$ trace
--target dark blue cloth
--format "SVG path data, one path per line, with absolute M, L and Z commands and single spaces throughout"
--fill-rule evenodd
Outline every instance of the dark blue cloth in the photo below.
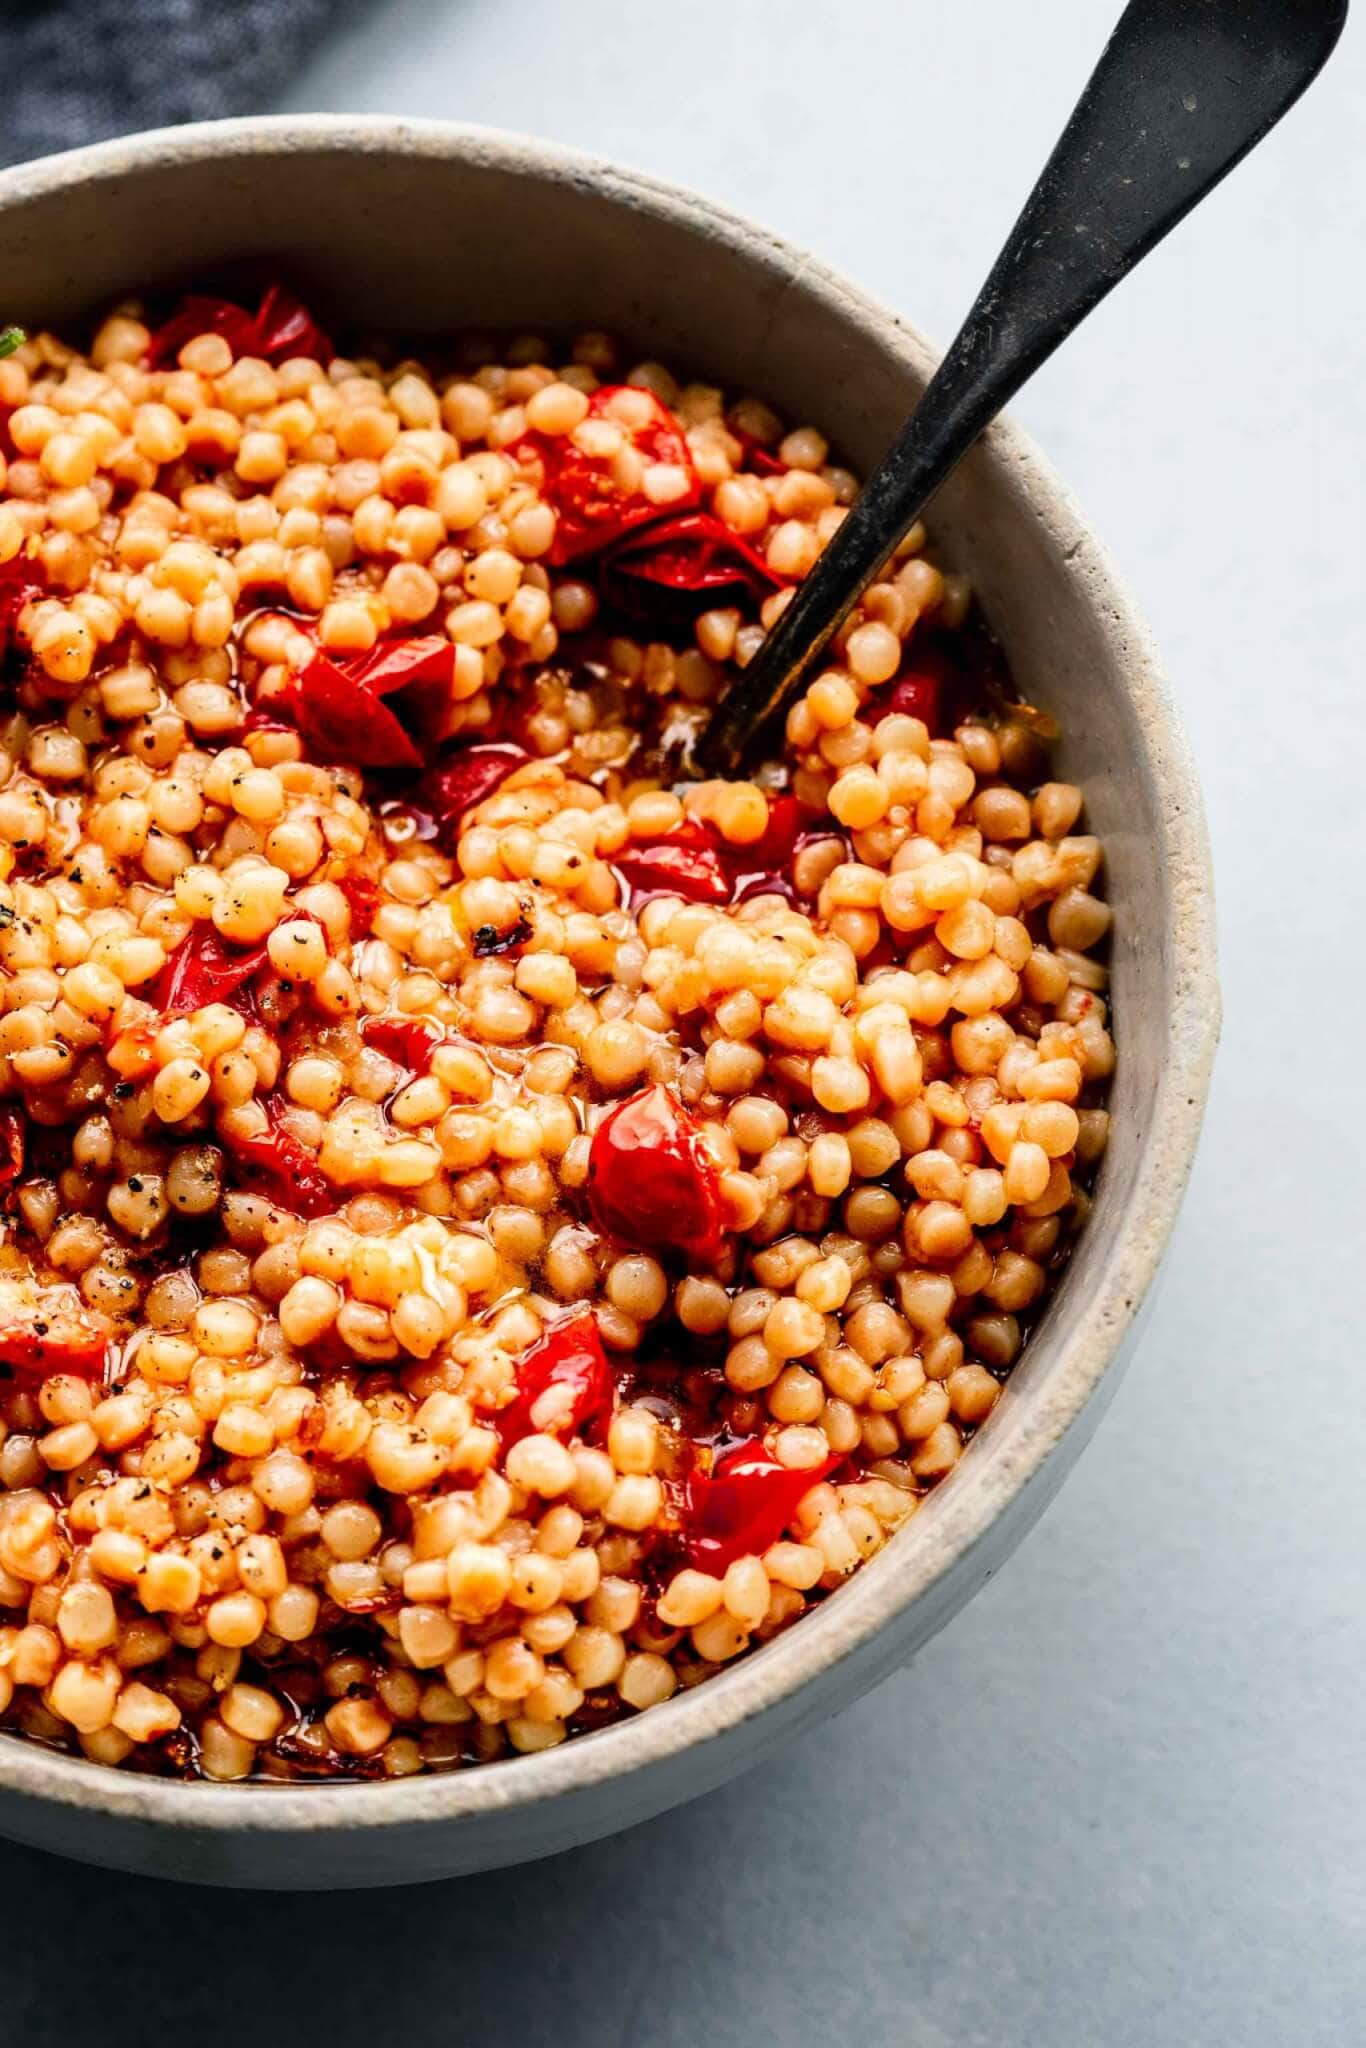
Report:
M 273 98 L 355 0 L 0 0 L 0 161 L 12 163 L 134 130 L 259 111 Z

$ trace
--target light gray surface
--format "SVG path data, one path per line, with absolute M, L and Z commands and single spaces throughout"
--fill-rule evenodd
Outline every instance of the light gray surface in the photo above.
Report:
M 1363 1208 L 1360 1066 L 1348 1018 L 1364 998 L 1357 647 L 1363 529 L 1360 318 L 1362 31 L 1355 28 L 1314 98 L 1044 374 L 1019 407 L 1113 546 L 1156 627 L 1201 757 L 1220 873 L 1227 1030 L 1205 1147 L 1145 1345 L 1101 1434 L 1038 1532 L 909 1674 L 735 1788 L 627 1837 L 549 1864 L 418 1893 L 321 1901 L 190 1896 L 0 1849 L 0 1893 L 7 1902 L 6 2016 L 16 2043 L 94 2039 L 117 1999 L 133 2039 L 177 2023 L 225 2040 L 253 2010 L 277 2032 L 369 2044 L 378 2030 L 422 2044 L 470 2035 L 654 2044 L 823 2041 L 1086 2048 L 1345 2043 L 1359 2037 L 1366 1882 L 1361 1765 L 1363 1450 L 1355 1310 Z M 693 182 L 810 245 L 946 337 L 1088 67 L 1104 11 L 1076 0 L 811 4 L 699 0 L 683 14 L 590 0 L 391 0 L 299 84 L 290 105 L 453 115 L 539 131 Z

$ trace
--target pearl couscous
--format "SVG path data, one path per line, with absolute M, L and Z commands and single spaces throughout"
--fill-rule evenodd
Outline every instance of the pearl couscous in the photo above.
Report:
M 840 522 L 856 485 L 816 429 L 625 355 L 607 335 L 465 344 L 438 358 L 335 354 L 302 307 L 276 287 L 257 311 L 197 298 L 156 331 L 132 301 L 102 322 L 85 353 L 43 333 L 0 364 L 0 716 L 0 1718 L 5 1728 L 115 1766 L 224 1779 L 417 1774 L 539 1749 L 669 1699 L 794 1622 L 888 1541 L 986 1421 L 1087 1209 L 1086 1180 L 1106 1144 L 1106 909 L 1078 788 L 1047 777 L 1045 720 L 1016 704 L 966 587 L 909 535 L 788 717 L 782 752 L 745 782 L 688 781 L 686 748 Z

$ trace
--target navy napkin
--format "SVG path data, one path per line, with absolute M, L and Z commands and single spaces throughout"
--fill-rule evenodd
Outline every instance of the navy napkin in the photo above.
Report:
M 0 0 L 0 161 L 11 163 L 134 130 L 260 111 L 356 0 Z

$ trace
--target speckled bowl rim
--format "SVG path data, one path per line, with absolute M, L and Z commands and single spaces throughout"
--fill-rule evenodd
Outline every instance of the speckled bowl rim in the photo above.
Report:
M 705 1746 L 798 1693 L 920 1599 L 973 1550 L 1012 1501 L 1034 1481 L 1111 1366 L 1149 1287 L 1177 1215 L 1198 1140 L 1218 1033 L 1219 1013 L 1211 864 L 1196 772 L 1147 628 L 1079 509 L 1028 438 L 1006 418 L 988 433 L 994 463 L 1006 466 L 1063 555 L 1080 603 L 1098 615 L 1126 687 L 1162 799 L 1161 849 L 1171 893 L 1170 953 L 1173 993 L 1160 1079 L 1132 1194 L 1096 1288 L 1069 1306 L 1051 1338 L 1057 1354 L 1036 1394 L 994 1421 L 992 1437 L 934 1497 L 935 1513 L 917 1518 L 815 1613 L 736 1666 L 650 1712 L 542 1753 L 407 1781 L 286 1786 L 201 1784 L 132 1776 L 16 1740 L 0 1740 L 0 1787 L 40 1800 L 193 1832 L 297 1835 L 326 1830 L 438 1829 L 476 1817 L 558 1800 Z M 332 150 L 467 162 L 600 192 L 654 219 L 708 235 L 768 267 L 785 264 L 795 280 L 923 379 L 938 355 L 920 333 L 821 262 L 749 220 L 691 191 L 569 148 L 471 125 L 387 116 L 263 116 L 158 130 L 74 151 L 0 173 L 0 207 L 151 166 Z

